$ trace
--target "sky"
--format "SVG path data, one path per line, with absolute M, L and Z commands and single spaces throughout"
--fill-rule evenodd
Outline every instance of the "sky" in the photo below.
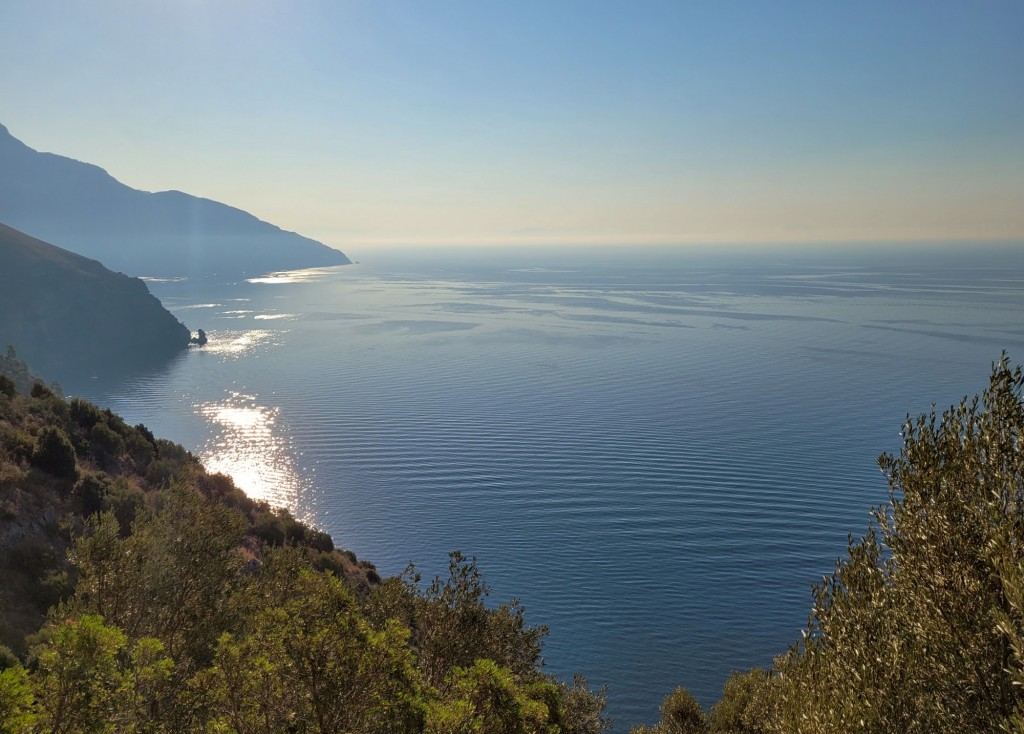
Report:
M 1024 239 L 1024 4 L 1018 0 L 643 1 L 253 0 L 2 0 L 0 15 L 0 122 L 29 146 L 98 164 L 127 185 L 151 191 L 176 189 L 224 202 L 344 250 L 386 245 L 795 243 Z

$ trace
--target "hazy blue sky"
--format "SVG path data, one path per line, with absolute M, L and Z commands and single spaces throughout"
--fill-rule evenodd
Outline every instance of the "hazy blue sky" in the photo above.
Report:
M 264 0 L 92 1 L 2 0 L 0 15 L 0 121 L 30 146 L 97 163 L 131 186 L 149 190 L 180 189 L 241 207 L 275 223 L 343 248 L 384 243 L 812 241 L 1024 237 L 1024 1 L 841 1 L 565 2 Z

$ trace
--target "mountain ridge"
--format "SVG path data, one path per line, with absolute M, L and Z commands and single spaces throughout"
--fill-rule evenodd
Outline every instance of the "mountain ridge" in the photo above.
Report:
M 112 269 L 138 276 L 238 277 L 275 271 L 348 264 L 350 260 L 340 251 L 312 239 L 281 228 L 239 208 L 177 190 L 150 192 L 126 186 L 100 166 L 57 154 L 37 151 L 15 137 L 0 123 L 0 221 L 31 235 L 101 262 Z

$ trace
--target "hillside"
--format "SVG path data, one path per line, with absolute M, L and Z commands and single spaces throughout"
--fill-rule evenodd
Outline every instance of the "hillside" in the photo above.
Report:
M 605 728 L 602 694 L 590 692 L 582 678 L 567 686 L 542 672 L 540 652 L 545 629 L 527 626 L 519 604 L 486 605 L 487 589 L 473 561 L 453 552 L 448 576 L 422 589 L 415 571 L 382 581 L 371 565 L 335 548 L 330 536 L 243 494 L 227 476 L 209 474 L 188 451 L 83 400 L 66 401 L 40 386 L 21 396 L 0 376 L 0 680 L 0 731 L 21 734 L 45 731 L 194 732 L 525 732 L 596 734 Z
M 122 184 L 99 167 L 54 154 L 35 151 L 12 136 L 7 129 L 0 124 L 0 221 L 30 234 L 101 262 L 115 270 L 138 276 L 194 277 L 255 275 L 267 272 L 346 264 L 350 262 L 344 254 L 321 243 L 281 229 L 239 209 L 177 191 L 149 193 Z
M 0 223 L 0 347 L 14 345 L 19 356 L 36 370 L 60 380 L 80 381 L 93 375 L 108 376 L 161 363 L 188 346 L 190 331 L 167 311 L 141 280 L 110 271 L 99 263 L 29 236 Z
M 44 623 L 46 609 L 66 593 L 72 580 L 67 554 L 69 530 L 80 534 L 87 516 L 100 511 L 111 511 L 126 534 L 134 521 L 166 500 L 165 492 L 173 481 L 180 481 L 242 514 L 246 523 L 245 539 L 240 543 L 249 557 L 257 557 L 265 545 L 279 545 L 286 542 L 304 547 L 332 568 L 358 588 L 378 580 L 371 564 L 358 564 L 353 556 L 335 552 L 328 535 L 297 522 L 287 512 L 247 498 L 227 477 L 207 474 L 197 459 L 179 445 L 154 437 L 145 426 L 130 426 L 114 414 L 77 398 L 69 401 L 37 383 L 29 395 L 20 395 L 0 374 L 0 565 L 6 593 L 0 595 L 0 644 L 25 654 L 27 637 Z

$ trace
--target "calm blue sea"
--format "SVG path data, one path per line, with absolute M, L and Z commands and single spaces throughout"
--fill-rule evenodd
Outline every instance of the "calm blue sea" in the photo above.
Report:
M 861 534 L 887 488 L 875 462 L 880 452 L 898 450 L 903 419 L 981 390 L 1001 350 L 1024 360 L 1024 249 L 965 247 L 699 252 L 668 249 L 368 252 L 360 265 L 229 283 L 153 282 L 151 288 L 189 327 L 205 329 L 211 341 L 162 369 L 116 385 L 88 384 L 77 391 L 190 448 L 254 495 L 289 506 L 390 575 L 414 561 L 427 578 L 442 571 L 453 548 L 477 557 L 497 601 L 521 598 L 531 622 L 552 628 L 545 650 L 549 671 L 566 678 L 576 671 L 607 688 L 617 732 L 656 719 L 659 700 L 680 683 L 710 706 L 730 671 L 766 665 L 798 637 L 810 607 L 810 585 L 832 569 L 850 533 Z

